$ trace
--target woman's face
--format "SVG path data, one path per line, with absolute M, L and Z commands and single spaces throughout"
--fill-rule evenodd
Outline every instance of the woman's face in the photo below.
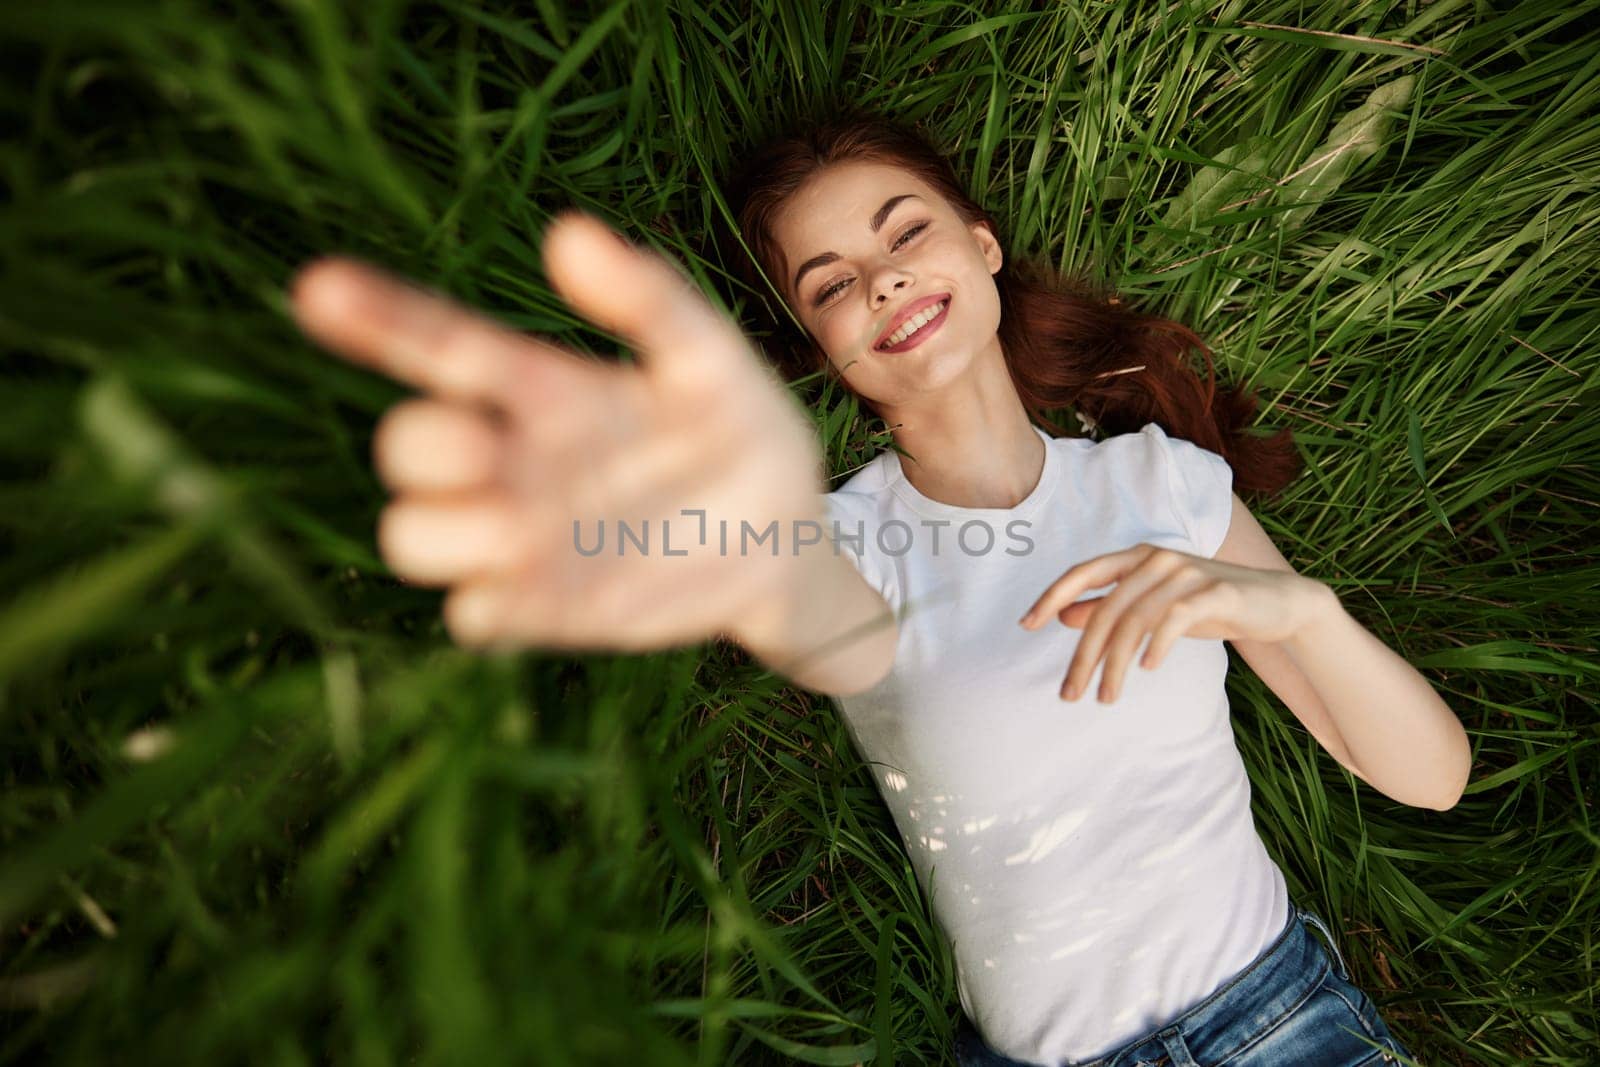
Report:
M 887 163 L 834 164 L 811 177 L 776 215 L 773 235 L 785 256 L 783 284 L 790 306 L 849 386 L 870 401 L 896 406 L 936 390 L 967 372 L 978 357 L 999 358 L 1000 295 L 992 277 L 1003 265 L 999 244 L 984 222 L 967 226 L 937 193 L 910 173 Z M 878 346 L 903 308 L 948 293 L 944 319 L 911 348 L 888 354 Z

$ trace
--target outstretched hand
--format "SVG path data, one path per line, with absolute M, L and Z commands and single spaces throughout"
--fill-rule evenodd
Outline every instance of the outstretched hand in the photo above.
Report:
M 381 554 L 398 576 L 415 583 L 450 587 L 442 611 L 454 640 L 473 647 L 644 650 L 683 645 L 720 633 L 737 635 L 743 622 L 786 586 L 795 566 L 787 538 L 795 519 L 822 520 L 822 453 L 809 420 L 737 326 L 710 304 L 675 263 L 632 245 L 591 215 L 568 210 L 549 225 L 542 248 L 547 273 L 557 293 L 590 321 L 627 341 L 640 357 L 636 366 L 601 360 L 505 327 L 458 304 L 349 258 L 325 257 L 301 269 L 291 283 L 293 314 L 306 334 L 345 359 L 388 375 L 426 394 L 397 404 L 379 422 L 372 449 L 378 475 L 397 497 L 380 516 L 377 535 Z M 736 533 L 742 519 L 760 531 L 775 519 L 784 533 L 781 555 L 720 549 L 717 523 Z M 621 557 L 614 530 L 625 519 L 635 534 L 649 520 L 649 552 L 632 543 Z M 604 520 L 606 548 L 595 556 L 577 552 L 575 522 L 589 548 Z M 670 520 L 671 556 L 661 551 L 661 523 Z M 705 508 L 706 538 L 697 519 L 680 511 Z

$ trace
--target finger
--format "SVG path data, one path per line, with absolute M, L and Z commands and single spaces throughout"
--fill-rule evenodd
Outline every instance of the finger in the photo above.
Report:
M 1056 613 L 1055 617 L 1066 626 L 1080 629 L 1085 626 L 1099 605 L 1106 597 L 1098 596 L 1076 601 L 1068 605 Z
M 1144 641 L 1147 634 L 1174 611 L 1187 618 L 1187 611 L 1175 607 L 1199 579 L 1180 571 L 1172 574 L 1155 584 L 1125 610 L 1108 639 L 1101 676 L 1098 697 L 1102 703 L 1113 703 L 1122 690 L 1122 682 L 1134 654 Z
M 505 443 L 501 431 L 482 413 L 460 405 L 424 399 L 411 399 L 395 404 L 378 423 L 372 445 L 374 465 L 383 483 L 393 492 L 459 492 L 488 488 L 497 480 L 504 457 Z
M 1179 638 L 1190 635 L 1202 620 L 1211 616 L 1210 603 L 1215 595 L 1212 591 L 1216 582 L 1195 591 L 1175 604 L 1167 616 L 1155 630 L 1141 660 L 1141 666 L 1148 670 L 1156 669 Z
M 1145 546 L 1141 545 L 1132 548 L 1095 557 L 1074 565 L 1048 586 L 1019 620 L 1025 629 L 1034 630 L 1073 603 L 1077 596 L 1088 590 L 1111 584 L 1132 570 L 1141 561 L 1136 554 Z
M 291 304 L 297 323 L 312 339 L 353 362 L 384 373 L 411 386 L 451 399 L 508 407 L 533 395 L 545 407 L 558 408 L 591 387 L 599 376 L 598 363 L 529 336 L 515 332 L 436 293 L 418 287 L 381 270 L 348 258 L 326 257 L 303 268 L 291 282 Z
M 636 247 L 594 216 L 576 209 L 561 212 L 547 228 L 542 249 L 546 272 L 561 297 L 589 320 L 630 343 L 648 371 L 667 383 L 707 393 L 761 367 L 742 331 L 708 301 L 680 265 L 653 251 Z
M 490 573 L 511 571 L 537 555 L 548 556 L 551 546 L 545 543 L 555 534 L 545 525 L 524 520 L 508 496 L 481 493 L 470 498 L 450 499 L 403 497 L 382 510 L 376 535 L 381 554 L 398 576 L 419 585 L 443 585 Z
M 1063 697 L 1072 700 L 1084 692 L 1107 644 L 1111 632 L 1121 620 L 1124 613 L 1165 575 L 1152 568 L 1136 566 L 1128 570 L 1085 624 L 1061 691 Z

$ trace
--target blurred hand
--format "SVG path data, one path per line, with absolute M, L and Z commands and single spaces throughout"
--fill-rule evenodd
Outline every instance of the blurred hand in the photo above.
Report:
M 295 319 L 308 335 L 335 353 L 428 393 L 396 404 L 378 424 L 373 447 L 377 473 L 397 497 L 381 514 L 377 537 L 382 558 L 406 581 L 450 587 L 443 608 L 446 626 L 458 644 L 490 648 L 548 647 L 639 651 L 690 644 L 717 634 L 734 635 L 792 586 L 800 561 L 793 554 L 794 519 L 823 520 L 822 451 L 808 419 L 737 326 L 709 303 L 674 262 L 627 243 L 593 216 L 568 210 L 549 225 L 543 244 L 544 267 L 557 293 L 583 316 L 629 343 L 640 357 L 636 366 L 601 360 L 510 329 L 354 260 L 324 257 L 301 269 L 290 286 Z M 772 556 L 772 538 L 740 554 L 741 519 L 759 535 L 776 519 L 779 554 Z M 631 540 L 619 559 L 618 519 L 641 538 L 649 519 L 648 553 Z M 592 551 L 604 519 L 604 551 L 586 557 L 575 547 L 575 519 L 585 551 Z M 669 523 L 671 555 L 663 553 L 662 523 Z M 683 509 L 705 509 L 703 545 L 701 520 Z M 728 524 L 725 552 L 718 523 Z

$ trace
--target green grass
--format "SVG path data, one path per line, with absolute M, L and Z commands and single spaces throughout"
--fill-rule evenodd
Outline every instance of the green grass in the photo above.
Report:
M 437 593 L 397 583 L 376 553 L 373 528 L 386 497 L 369 464 L 370 431 L 402 389 L 315 349 L 287 319 L 284 285 L 294 267 L 321 251 L 351 252 L 431 283 L 513 324 L 599 353 L 618 353 L 545 286 L 537 246 L 553 211 L 578 204 L 674 254 L 732 311 L 750 297 L 698 251 L 727 215 L 710 177 L 773 115 L 834 91 L 933 126 L 1008 232 L 1007 251 L 1092 268 L 1214 342 L 1219 371 L 1260 390 L 1263 426 L 1293 428 L 1308 471 L 1257 514 L 1296 568 L 1335 587 L 1352 613 L 1427 675 L 1469 729 L 1476 769 L 1462 804 L 1445 813 L 1394 804 L 1343 771 L 1239 661 L 1228 685 L 1261 831 L 1295 898 L 1332 918 L 1355 974 L 1423 1064 L 1591 1064 L 1599 1042 L 1596 660 L 1600 325 L 1600 39 L 1594 3 L 826 4 L 520 5 L 75 3 L 0 8 L 0 272 L 4 413 L 0 418 L 0 737 L 0 1062 L 39 1063 L 949 1062 L 954 976 L 890 820 L 828 701 L 784 686 L 727 645 L 625 655 L 470 657 L 443 634 Z M 836 473 L 857 465 L 883 440 L 846 396 L 802 389 Z

